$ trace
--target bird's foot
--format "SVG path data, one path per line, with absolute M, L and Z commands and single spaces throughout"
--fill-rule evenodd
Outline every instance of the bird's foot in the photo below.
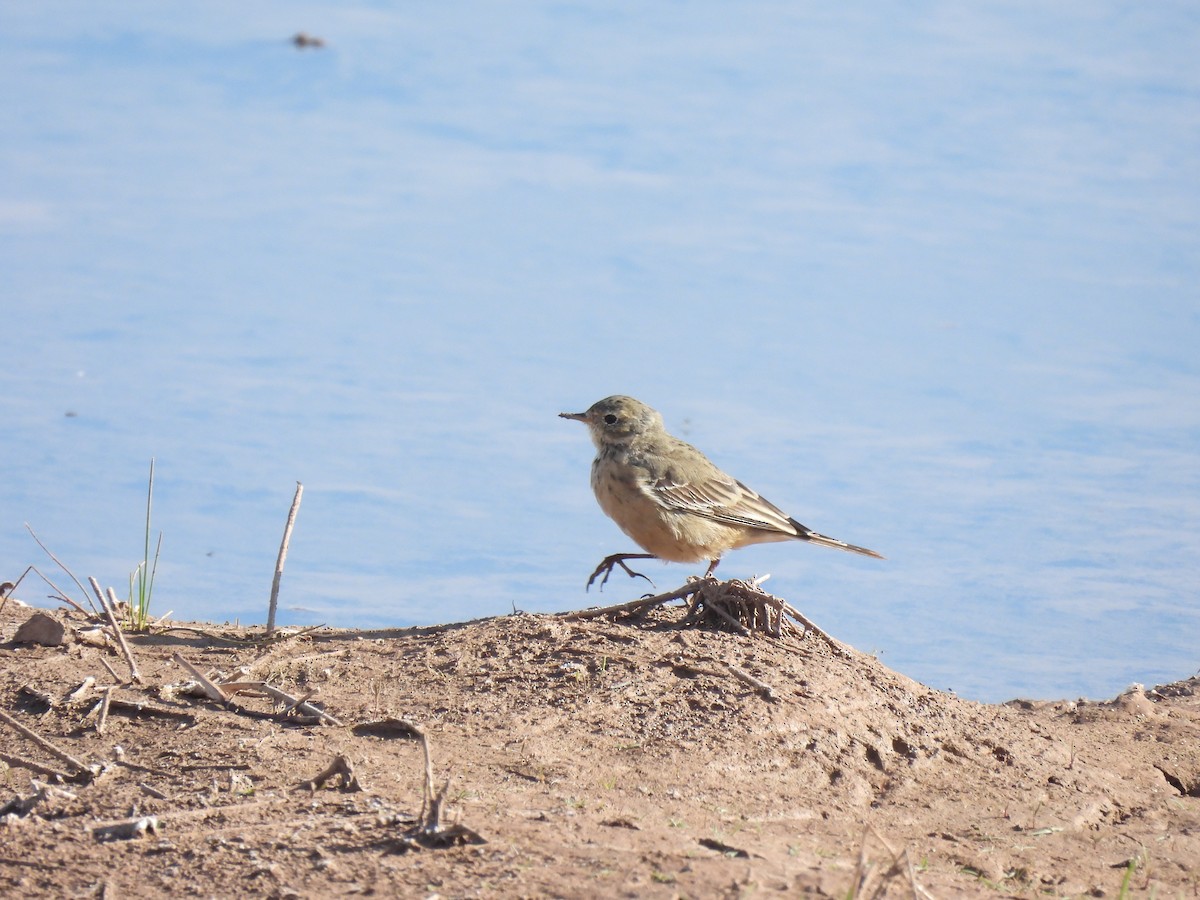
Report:
M 642 578 L 653 586 L 653 581 L 643 574 L 634 571 L 626 564 L 625 559 L 653 559 L 658 558 L 651 554 L 614 554 L 604 558 L 588 579 L 585 591 L 589 589 L 599 576 L 600 578 L 599 589 L 602 591 L 614 568 L 618 566 L 624 570 L 626 574 L 632 578 Z

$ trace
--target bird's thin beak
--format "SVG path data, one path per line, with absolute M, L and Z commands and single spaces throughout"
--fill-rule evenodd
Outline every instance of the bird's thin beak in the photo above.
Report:
M 584 422 L 588 421 L 586 413 L 569 413 L 563 412 L 558 415 L 563 418 Z

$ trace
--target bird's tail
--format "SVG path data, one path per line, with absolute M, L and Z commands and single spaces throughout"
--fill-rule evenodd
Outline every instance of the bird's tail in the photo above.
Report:
M 844 542 L 813 531 L 802 526 L 798 526 L 799 538 L 819 545 L 880 559 L 886 559 L 881 554 L 869 549 Z

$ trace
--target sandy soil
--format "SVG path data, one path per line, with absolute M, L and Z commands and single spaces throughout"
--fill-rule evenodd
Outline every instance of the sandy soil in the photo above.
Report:
M 61 647 L 14 643 L 14 632 L 35 611 L 8 604 L 0 619 L 0 747 L 8 761 L 0 801 L 0 895 L 15 897 L 232 896 L 654 897 L 786 896 L 931 897 L 1200 897 L 1200 680 L 1131 691 L 1110 702 L 1021 702 L 986 706 L 932 690 L 863 655 L 809 636 L 786 640 L 679 626 L 680 609 L 660 609 L 639 622 L 524 615 L 388 632 L 319 631 L 261 646 L 246 633 L 204 625 L 129 638 L 143 684 L 128 683 L 129 667 L 119 649 L 90 644 L 82 614 L 53 611 L 67 631 Z M 214 680 L 265 681 L 298 698 L 307 695 L 342 724 L 310 724 L 298 711 L 243 692 L 227 704 L 189 695 L 183 658 Z M 425 731 L 436 786 L 450 779 L 436 833 L 422 812 L 426 771 L 421 741 L 388 719 L 405 719 Z M 310 782 L 341 755 L 352 767 L 354 785 L 333 777 L 316 789 Z M 107 691 L 111 702 L 100 733 L 99 703 Z M 62 784 L 29 764 L 69 776 Z

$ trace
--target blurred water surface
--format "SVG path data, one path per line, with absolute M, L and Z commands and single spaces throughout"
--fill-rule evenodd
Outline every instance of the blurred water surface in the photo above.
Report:
M 179 618 L 262 622 L 284 519 L 297 479 L 306 487 L 283 582 L 281 621 L 367 627 L 584 607 L 584 579 L 604 553 L 635 549 L 597 509 L 586 482 L 592 448 L 581 426 L 555 418 L 612 393 L 630 393 L 662 410 L 670 427 L 811 527 L 887 554 L 885 564 L 789 543 L 746 549 L 727 558 L 722 575 L 773 574 L 768 585 L 832 632 L 919 680 L 975 698 L 1114 694 L 1128 684 L 1186 677 L 1200 665 L 1200 296 L 1200 9 L 1185 3 L 877 3 L 868 10 L 803 3 L 343 3 L 70 4 L 50 1 L 0 9 L 0 299 L 5 337 L 0 376 L 0 580 L 47 561 L 22 527 L 27 521 L 71 569 L 123 589 L 141 553 L 147 465 L 156 458 L 154 525 L 164 533 L 154 606 Z M 301 28 L 326 39 L 325 49 L 298 51 L 287 39 Z M 661 588 L 677 585 L 689 568 L 647 569 Z M 611 581 L 605 602 L 632 598 L 643 584 Z

